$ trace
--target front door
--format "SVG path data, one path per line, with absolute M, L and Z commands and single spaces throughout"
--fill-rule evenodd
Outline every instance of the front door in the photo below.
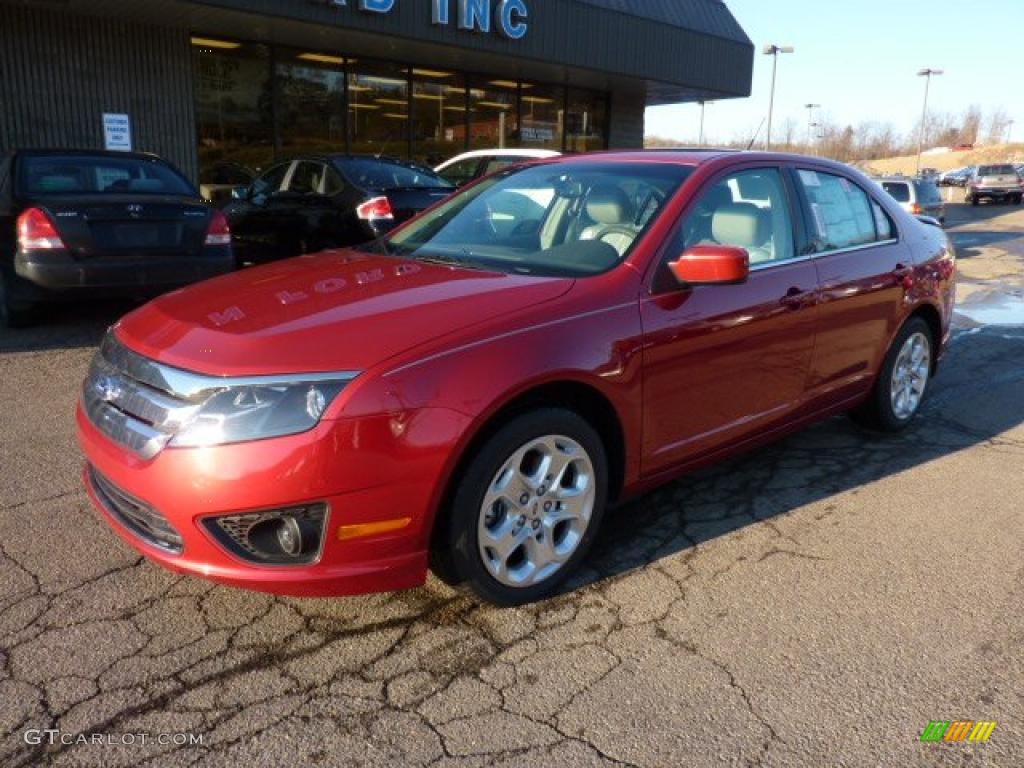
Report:
M 780 169 L 772 167 L 739 171 L 711 181 L 685 218 L 664 260 L 669 262 L 694 244 L 718 244 L 745 247 L 751 255 L 751 273 L 745 284 L 688 287 L 675 284 L 663 264 L 655 275 L 652 293 L 640 302 L 645 339 L 644 364 L 644 428 L 643 471 L 647 476 L 687 462 L 728 444 L 738 442 L 790 416 L 804 396 L 817 325 L 817 276 L 813 261 L 799 257 L 794 232 L 794 208 Z

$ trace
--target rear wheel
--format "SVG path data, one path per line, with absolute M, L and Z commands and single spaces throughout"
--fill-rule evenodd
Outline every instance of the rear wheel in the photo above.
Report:
M 519 416 L 497 431 L 478 451 L 459 478 L 445 537 L 453 573 L 484 600 L 501 605 L 522 605 L 550 595 L 576 568 L 588 552 L 605 511 L 608 469 L 605 449 L 597 432 L 582 417 L 565 409 L 543 409 Z
M 921 317 L 913 317 L 905 324 L 897 336 L 887 354 L 869 399 L 852 414 L 856 421 L 867 427 L 889 432 L 897 432 L 908 426 L 921 407 L 930 381 L 934 356 L 934 342 L 929 325 Z

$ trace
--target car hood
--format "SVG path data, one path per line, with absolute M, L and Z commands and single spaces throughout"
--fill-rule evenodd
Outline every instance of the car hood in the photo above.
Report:
M 554 299 L 571 289 L 573 279 L 514 275 L 447 266 L 344 250 L 300 257 L 235 273 L 166 294 L 124 317 L 114 328 L 118 338 L 135 351 L 165 364 L 207 374 L 231 376 L 307 372 L 360 371 L 446 334 Z

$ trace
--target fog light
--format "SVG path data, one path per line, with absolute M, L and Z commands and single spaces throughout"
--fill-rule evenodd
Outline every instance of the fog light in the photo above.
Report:
M 277 540 L 283 552 L 292 557 L 298 556 L 302 552 L 303 546 L 303 541 L 302 532 L 298 523 L 294 517 L 288 516 L 281 519 L 278 524 L 277 531 Z
M 206 518 L 201 522 L 220 544 L 233 554 L 251 562 L 273 565 L 300 565 L 314 562 L 320 557 L 327 515 L 327 509 L 325 503 L 299 507 Z

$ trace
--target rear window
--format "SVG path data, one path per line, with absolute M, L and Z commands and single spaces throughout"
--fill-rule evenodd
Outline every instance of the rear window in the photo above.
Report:
M 910 202 L 910 190 L 909 185 L 905 182 L 883 182 L 882 186 L 885 191 L 898 202 L 903 203 Z
M 1007 175 L 1015 175 L 1016 171 L 1012 165 L 1006 164 L 1004 165 L 989 165 L 979 167 L 978 174 L 980 176 Z
M 178 172 L 162 162 L 138 158 L 78 155 L 25 156 L 20 164 L 19 185 L 22 193 L 30 196 L 90 194 L 174 195 L 196 195 L 195 190 Z
M 365 159 L 341 159 L 335 163 L 353 185 L 365 189 L 379 190 L 405 188 L 453 188 L 453 184 L 426 168 L 413 164 L 367 158 Z

